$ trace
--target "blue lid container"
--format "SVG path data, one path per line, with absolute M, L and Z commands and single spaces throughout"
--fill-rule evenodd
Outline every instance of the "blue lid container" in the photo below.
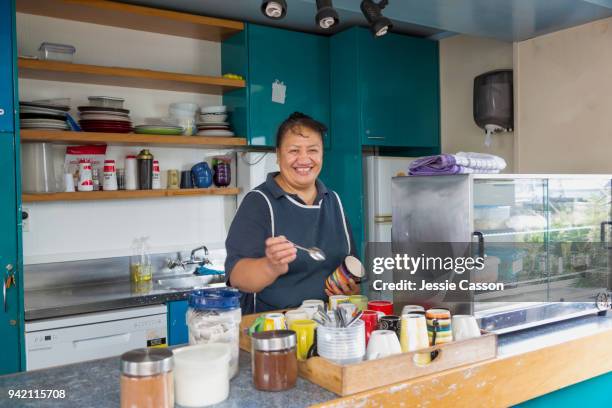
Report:
M 206 289 L 193 291 L 189 297 L 189 307 L 198 310 L 230 310 L 240 308 L 240 294 L 237 290 L 228 288 L 216 288 L 214 289 Z

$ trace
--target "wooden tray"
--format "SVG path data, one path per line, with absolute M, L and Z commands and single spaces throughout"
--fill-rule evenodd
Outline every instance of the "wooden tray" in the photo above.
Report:
M 438 345 L 422 350 L 395 355 L 380 359 L 367 361 L 348 365 L 340 365 L 321 357 L 314 357 L 307 360 L 298 362 L 298 371 L 300 376 L 341 396 L 346 396 L 380 387 L 410 380 L 414 378 L 485 360 L 492 359 L 497 356 L 497 334 L 482 331 L 482 337 Z M 240 335 L 240 348 L 250 353 L 250 338 L 247 333 L 247 329 L 260 314 L 242 316 Z M 437 356 L 429 365 L 419 366 L 414 361 L 415 355 L 434 351 L 439 351 Z

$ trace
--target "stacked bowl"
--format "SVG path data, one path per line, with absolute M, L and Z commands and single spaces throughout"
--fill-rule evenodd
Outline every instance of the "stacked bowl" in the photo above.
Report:
M 235 136 L 228 121 L 228 115 L 226 106 L 209 106 L 201 108 L 200 120 L 197 124 L 198 131 L 197 135 L 204 136 Z

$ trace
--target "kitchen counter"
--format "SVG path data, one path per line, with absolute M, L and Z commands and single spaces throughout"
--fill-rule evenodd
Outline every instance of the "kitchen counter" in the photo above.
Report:
M 251 384 L 250 355 L 242 351 L 240 357 L 240 373 L 231 383 L 230 398 L 218 407 L 303 407 L 313 405 L 321 407 L 387 406 L 398 406 L 401 402 L 408 406 L 426 405 L 429 401 L 430 406 L 467 406 L 477 398 L 481 406 L 506 406 L 515 404 L 612 370 L 612 316 L 600 317 L 593 315 L 499 336 L 498 355 L 496 359 L 462 367 L 342 398 L 303 379 L 299 379 L 296 388 L 285 392 L 267 393 L 254 390 Z M 20 400 L 19 407 L 68 407 L 77 406 L 116 407 L 119 402 L 119 359 L 115 357 L 101 360 L 0 377 L 0 407 L 16 407 L 15 401 L 7 398 L 8 389 L 66 389 L 67 398 L 63 400 Z
M 176 290 L 164 288 L 155 278 L 147 285 L 140 284 L 136 285 L 127 280 L 97 284 L 87 284 L 47 289 L 25 290 L 25 321 L 58 317 L 83 313 L 96 312 L 135 306 L 141 306 L 164 303 L 168 301 L 186 299 L 192 289 Z M 213 283 L 208 287 L 225 286 L 225 283 Z

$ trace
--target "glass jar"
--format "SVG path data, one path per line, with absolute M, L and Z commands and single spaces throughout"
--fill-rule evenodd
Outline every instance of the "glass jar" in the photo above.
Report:
M 296 335 L 294 331 L 288 330 L 273 330 L 271 331 L 259 332 L 253 333 L 251 340 L 251 360 L 253 380 L 253 384 L 256 389 L 264 391 L 280 391 L 289 389 L 295 386 L 297 378 L 297 368 Z
M 186 314 L 186 318 L 189 334 L 189 341 L 190 345 L 210 343 L 229 343 L 231 348 L 230 359 L 230 374 L 232 378 L 238 374 L 239 339 L 241 315 L 240 302 L 240 295 L 237 290 L 229 288 L 220 288 L 218 289 L 206 289 L 193 291 L 189 297 L 189 307 Z
M 174 408 L 174 384 L 173 373 L 174 361 L 172 351 L 166 348 L 145 348 L 133 350 L 125 353 L 121 356 L 120 401 L 122 408 Z

